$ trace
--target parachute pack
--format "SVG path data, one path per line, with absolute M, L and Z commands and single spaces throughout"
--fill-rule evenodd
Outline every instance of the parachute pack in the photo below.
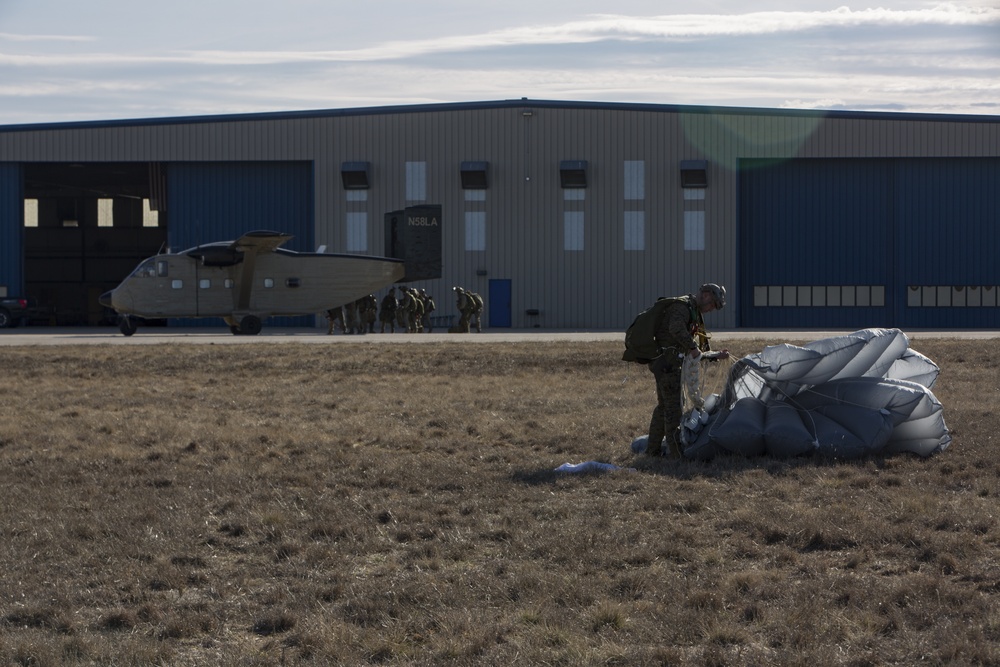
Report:
M 625 351 L 621 360 L 632 362 L 647 364 L 661 354 L 660 346 L 655 338 L 657 327 L 667 307 L 674 303 L 681 302 L 691 305 L 686 297 L 659 297 L 653 305 L 637 315 L 632 323 L 627 329 L 625 335 Z

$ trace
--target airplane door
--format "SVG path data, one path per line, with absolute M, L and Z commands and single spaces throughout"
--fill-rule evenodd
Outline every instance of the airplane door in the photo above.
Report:
M 508 328 L 512 326 L 511 311 L 512 290 L 510 279 L 490 279 L 488 299 L 486 306 L 489 311 L 489 328 Z

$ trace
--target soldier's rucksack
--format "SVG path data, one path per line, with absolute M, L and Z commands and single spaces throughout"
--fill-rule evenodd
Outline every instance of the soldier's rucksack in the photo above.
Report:
M 637 315 L 632 323 L 627 329 L 625 335 L 625 350 L 621 360 L 646 364 L 661 355 L 660 345 L 655 338 L 657 327 L 667 307 L 674 303 L 688 301 L 683 297 L 659 297 L 653 305 Z

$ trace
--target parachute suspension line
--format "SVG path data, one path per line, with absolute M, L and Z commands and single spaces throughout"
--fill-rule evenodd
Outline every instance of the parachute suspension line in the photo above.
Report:
M 700 357 L 693 359 L 689 356 L 685 355 L 681 371 L 682 380 L 681 403 L 682 414 L 686 414 L 694 408 L 702 409 L 708 396 L 712 394 L 722 394 L 727 383 L 727 379 L 731 374 L 731 368 L 735 362 L 734 358 L 720 359 L 704 365 Z

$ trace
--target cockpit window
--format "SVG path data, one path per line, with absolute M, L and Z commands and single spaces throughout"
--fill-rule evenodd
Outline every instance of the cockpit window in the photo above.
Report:
M 134 271 L 132 275 L 136 277 L 155 277 L 156 273 L 156 268 L 154 260 L 146 260 L 139 265 Z

